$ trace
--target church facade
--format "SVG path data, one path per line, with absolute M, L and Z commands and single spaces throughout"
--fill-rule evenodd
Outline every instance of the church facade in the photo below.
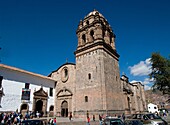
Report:
M 129 83 L 127 76 L 123 75 L 120 78 L 119 63 L 119 55 L 116 50 L 115 43 L 115 35 L 112 30 L 107 20 L 98 11 L 94 10 L 87 15 L 82 21 L 81 19 L 76 32 L 78 40 L 77 48 L 74 53 L 75 55 L 75 64 L 71 63 L 66 63 L 61 66 L 48 76 L 57 81 L 57 85 L 55 86 L 54 105 L 54 115 L 59 116 L 67 117 L 71 114 L 76 117 L 80 117 L 96 115 L 110 115 L 112 116 L 116 114 L 119 115 L 124 113 L 128 114 L 133 113 L 144 111 L 146 108 L 145 98 L 144 91 L 144 86 L 139 82 L 133 83 Z

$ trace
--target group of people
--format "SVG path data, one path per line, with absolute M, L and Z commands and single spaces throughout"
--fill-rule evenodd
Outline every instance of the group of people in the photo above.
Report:
M 25 116 L 24 116 L 20 113 L 13 112 L 9 113 L 2 112 L 1 114 L 0 112 L 0 123 L 3 123 L 8 125 L 15 124 L 15 125 L 20 124 L 23 119 L 25 119 Z
M 57 122 L 56 118 L 52 119 L 54 118 L 50 118 L 48 122 L 48 125 L 56 125 L 57 123 Z
M 22 113 L 12 112 L 3 112 L 1 113 L 0 114 L 0 123 L 3 123 L 9 125 L 13 124 L 17 125 L 20 124 L 23 120 L 32 119 L 34 115 L 35 118 L 34 114 L 33 112 L 27 112 L 23 115 Z M 41 117 L 40 116 L 40 114 L 38 114 L 39 115 L 35 117 Z M 36 113 L 35 116 L 36 115 L 37 115 Z

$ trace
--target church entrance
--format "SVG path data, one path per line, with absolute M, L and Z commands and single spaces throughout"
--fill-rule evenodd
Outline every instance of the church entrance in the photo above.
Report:
M 40 90 L 34 92 L 33 103 L 33 112 L 35 113 L 35 117 L 37 112 L 40 113 L 40 116 L 47 116 L 47 108 L 48 94 L 44 91 L 42 87 L 41 86 Z
M 64 117 L 68 117 L 68 102 L 67 101 L 63 101 L 61 105 L 61 116 Z
M 43 104 L 42 100 L 38 100 L 36 103 L 36 107 L 35 111 L 38 111 L 39 113 L 42 112 L 42 108 Z

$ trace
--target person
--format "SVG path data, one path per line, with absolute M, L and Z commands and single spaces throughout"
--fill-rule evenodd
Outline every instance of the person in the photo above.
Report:
M 99 113 L 99 124 L 102 125 L 102 117 Z
M 90 125 L 90 118 L 91 117 L 87 116 L 87 125 Z
M 167 115 L 165 111 L 163 114 L 164 119 L 166 119 Z
M 122 120 L 125 121 L 125 114 L 123 112 L 122 116 Z
M 69 120 L 71 121 L 72 117 L 72 113 L 70 112 Z
M 95 115 L 93 115 L 93 121 L 95 121 Z
M 53 119 L 51 117 L 50 121 L 50 125 L 53 125 Z
M 53 125 L 56 125 L 56 118 L 54 118 L 53 123 Z
M 40 115 L 38 111 L 36 113 L 37 118 L 39 118 L 39 114 Z

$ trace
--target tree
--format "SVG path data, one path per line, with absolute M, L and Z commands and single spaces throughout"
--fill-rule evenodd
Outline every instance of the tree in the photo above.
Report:
M 163 94 L 170 94 L 170 60 L 163 57 L 158 53 L 152 53 L 151 60 L 150 59 L 151 63 L 152 66 L 151 69 L 152 70 L 150 74 L 149 75 L 151 80 L 153 77 L 154 81 L 154 83 L 153 87 L 152 85 L 153 89 L 157 89 L 163 92 Z

